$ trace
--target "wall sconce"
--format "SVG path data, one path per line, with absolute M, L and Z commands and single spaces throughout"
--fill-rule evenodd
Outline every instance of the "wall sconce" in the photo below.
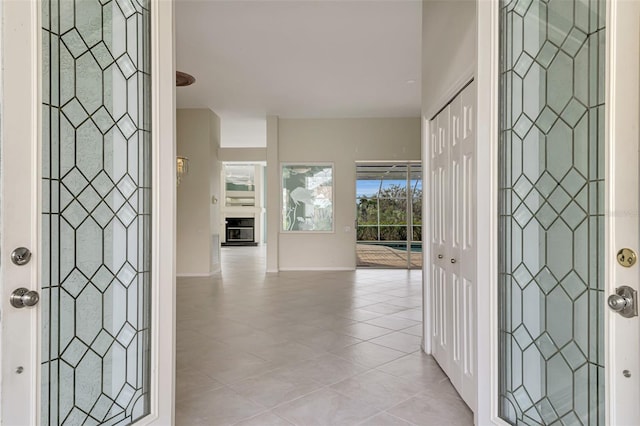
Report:
M 177 185 L 179 185 L 183 176 L 187 175 L 189 170 L 189 159 L 186 157 L 178 156 L 177 159 Z

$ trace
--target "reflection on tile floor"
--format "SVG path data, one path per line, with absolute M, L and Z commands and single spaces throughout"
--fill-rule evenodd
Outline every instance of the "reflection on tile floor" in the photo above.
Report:
M 300 425 L 358 425 L 381 426 L 404 425 L 469 425 L 473 423 L 472 413 L 459 397 L 444 374 L 432 358 L 421 353 L 421 270 L 360 270 L 349 272 L 282 272 L 278 274 L 265 274 L 264 249 L 259 247 L 231 247 L 222 249 L 223 271 L 212 278 L 179 278 L 177 293 L 177 352 L 176 425 Z

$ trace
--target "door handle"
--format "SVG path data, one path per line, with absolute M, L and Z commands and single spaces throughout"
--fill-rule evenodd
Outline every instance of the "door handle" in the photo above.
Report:
M 624 317 L 630 318 L 638 315 L 637 298 L 637 291 L 628 286 L 623 286 L 616 288 L 616 294 L 608 296 L 608 306 L 613 310 L 617 312 Z
M 20 309 L 20 308 L 29 307 L 35 306 L 39 301 L 39 295 L 37 291 L 29 290 L 25 288 L 18 288 L 11 293 L 10 300 L 10 304 L 14 307 Z

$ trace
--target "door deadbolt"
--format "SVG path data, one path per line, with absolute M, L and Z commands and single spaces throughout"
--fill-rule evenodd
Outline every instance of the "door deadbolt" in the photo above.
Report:
M 32 254 L 28 248 L 22 247 L 17 247 L 11 254 L 11 259 L 14 264 L 20 266 L 27 264 L 31 260 Z
M 611 309 L 617 312 L 624 317 L 629 318 L 634 317 L 638 315 L 637 300 L 637 291 L 628 286 L 623 286 L 616 288 L 616 294 L 610 295 L 608 299 L 608 304 Z
M 635 252 L 631 249 L 627 248 L 623 248 L 618 251 L 616 257 L 619 264 L 624 267 L 630 267 L 635 264 L 637 260 L 637 256 Z
M 13 307 L 18 308 L 31 307 L 36 305 L 39 301 L 39 296 L 38 292 L 24 288 L 18 288 L 11 293 L 10 299 L 10 303 Z

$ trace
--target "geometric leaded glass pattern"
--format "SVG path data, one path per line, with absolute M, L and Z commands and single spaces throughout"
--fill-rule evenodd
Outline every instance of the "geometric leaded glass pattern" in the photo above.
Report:
M 150 378 L 150 226 L 151 198 L 150 175 L 150 53 L 149 42 L 150 20 L 148 0 L 43 0 L 42 5 L 42 259 L 42 387 L 41 424 L 46 425 L 128 425 L 149 412 Z
M 500 102 L 499 241 L 500 375 L 499 385 L 500 417 L 514 424 L 538 425 L 545 424 L 604 424 L 603 291 L 604 122 L 605 0 L 503 0 L 500 5 Z

